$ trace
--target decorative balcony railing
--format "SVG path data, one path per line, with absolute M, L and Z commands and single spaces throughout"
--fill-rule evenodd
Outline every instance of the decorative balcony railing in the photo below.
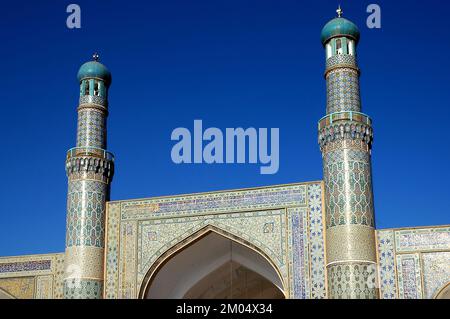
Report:
M 67 155 L 66 159 L 69 159 L 74 157 L 85 156 L 90 156 L 97 157 L 111 161 L 114 161 L 114 155 L 110 152 L 100 148 L 92 147 L 75 147 L 70 149 L 67 153 Z
M 350 111 L 344 111 L 340 112 L 337 112 L 329 114 L 320 119 L 319 123 L 318 124 L 318 128 L 319 130 L 336 122 L 342 121 L 346 121 L 363 123 L 367 125 L 371 126 L 372 122 L 372 121 L 369 116 L 365 114 L 360 112 Z

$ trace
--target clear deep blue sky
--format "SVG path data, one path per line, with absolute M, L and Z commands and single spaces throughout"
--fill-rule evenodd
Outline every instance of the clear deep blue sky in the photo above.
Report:
M 76 1 L 82 8 L 82 29 L 70 30 L 65 26 L 67 1 L 27 1 L 3 2 L 0 14 L 1 61 L 0 94 L 2 110 L 0 132 L 3 137 L 0 160 L 1 173 L 0 192 L 0 256 L 64 251 L 67 181 L 64 168 L 66 151 L 76 144 L 76 109 L 79 90 L 76 75 L 79 66 L 97 50 L 114 77 L 109 96 L 108 148 L 116 154 L 116 173 L 113 181 L 111 199 L 115 200 L 289 183 L 322 179 L 321 155 L 317 143 L 317 122 L 325 113 L 324 53 L 320 41 L 320 32 L 323 25 L 334 16 L 338 1 L 263 0 L 115 1 Z M 427 1 L 341 1 L 345 17 L 355 22 L 361 29 L 361 40 L 358 48 L 363 111 L 374 119 L 373 177 L 377 228 L 449 224 L 450 170 L 449 118 L 450 114 L 449 1 Z M 280 169 L 277 175 L 259 175 L 259 165 L 175 165 L 170 158 L 172 130 L 177 127 L 192 128 L 194 119 L 202 119 L 205 127 L 280 127 Z M 365 25 L 367 4 L 379 3 L 382 9 L 382 30 L 370 30 Z

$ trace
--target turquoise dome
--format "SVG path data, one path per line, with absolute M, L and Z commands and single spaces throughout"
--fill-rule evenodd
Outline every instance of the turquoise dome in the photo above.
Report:
M 105 83 L 106 86 L 109 86 L 111 82 L 111 74 L 109 70 L 102 64 L 96 61 L 91 61 L 84 63 L 79 69 L 77 77 L 79 81 L 86 78 L 98 78 L 102 79 Z
M 321 39 L 323 46 L 331 38 L 337 36 L 348 36 L 354 39 L 358 43 L 360 37 L 360 33 L 358 27 L 352 22 L 342 17 L 338 17 L 333 19 L 326 24 L 323 28 L 321 34 Z

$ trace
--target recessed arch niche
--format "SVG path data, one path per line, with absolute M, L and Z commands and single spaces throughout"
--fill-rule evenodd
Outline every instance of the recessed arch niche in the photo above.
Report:
M 140 298 L 156 299 L 160 298 L 179 299 L 200 299 L 204 298 L 211 299 L 217 298 L 226 299 L 256 298 L 261 299 L 278 299 L 286 297 L 285 288 L 278 269 L 265 253 L 250 243 L 214 226 L 207 226 L 174 246 L 161 255 L 149 269 L 142 283 L 139 293 Z

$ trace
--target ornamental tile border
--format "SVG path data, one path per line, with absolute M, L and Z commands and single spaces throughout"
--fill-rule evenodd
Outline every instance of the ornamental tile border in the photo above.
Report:
M 246 213 L 233 213 L 224 215 L 220 214 L 157 220 L 149 220 L 140 222 L 138 228 L 137 287 L 141 286 L 143 280 L 151 265 L 165 252 L 176 244 L 189 237 L 208 225 L 214 226 L 231 234 L 247 241 L 262 250 L 275 264 L 281 273 L 284 283 L 287 283 L 288 276 L 286 264 L 287 261 L 285 212 L 284 208 L 279 210 L 250 212 Z M 164 226 L 155 230 L 165 232 L 160 238 L 158 242 L 150 241 L 148 235 L 148 231 L 155 228 L 155 226 Z M 263 225 L 269 221 L 273 222 L 275 226 L 276 231 L 270 234 L 263 233 Z M 120 259 L 120 263 L 124 262 Z
M 207 214 L 231 212 L 251 211 L 265 209 L 295 206 L 302 206 L 306 205 L 306 194 L 307 184 L 294 184 L 290 186 L 280 186 L 243 190 L 229 191 L 209 193 L 201 193 L 197 194 L 135 200 L 121 201 L 121 220 L 128 220 L 158 218 L 172 216 L 178 216 L 186 214 Z
M 308 211 L 304 208 L 289 208 L 287 212 L 289 224 L 288 233 L 288 240 L 287 245 L 291 245 L 291 255 L 289 259 L 290 283 L 290 297 L 294 299 L 305 299 L 310 297 L 309 288 L 309 262 L 308 239 L 308 233 L 307 229 L 308 221 Z
M 420 259 L 419 254 L 402 254 L 396 256 L 397 267 L 398 281 L 398 289 L 399 299 L 422 299 L 422 289 Z
M 323 183 L 308 184 L 308 206 L 309 210 L 308 223 L 309 239 L 308 237 L 309 249 L 310 271 L 310 294 L 309 298 L 316 299 L 323 299 L 327 297 L 327 292 L 325 258 L 325 233 L 324 224 L 325 226 L 324 216 Z
M 397 299 L 397 282 L 395 264 L 395 249 L 394 230 L 383 230 L 376 232 L 377 238 L 378 262 L 379 277 L 380 291 L 380 299 Z
M 431 250 L 450 250 L 450 227 L 434 227 L 432 228 L 420 228 L 396 230 L 395 235 L 396 252 L 398 253 Z
M 43 255 L 32 255 L 26 256 L 4 257 L 0 257 L 0 278 L 22 277 L 25 276 L 48 275 L 53 275 L 56 258 L 64 254 L 47 254 Z

